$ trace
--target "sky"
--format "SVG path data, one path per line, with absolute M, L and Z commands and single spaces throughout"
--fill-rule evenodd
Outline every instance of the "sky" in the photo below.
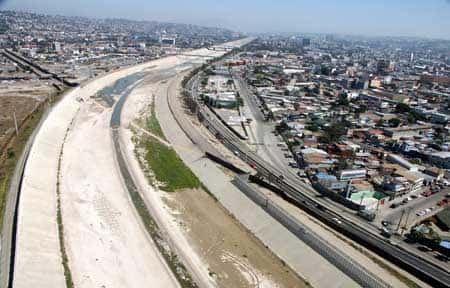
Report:
M 450 0 L 221 0 L 128 0 L 124 1 L 112 0 L 0 0 L 0 10 L 16 10 L 72 16 L 84 16 L 98 18 L 124 18 L 138 20 L 153 20 L 169 22 L 184 23 L 223 27 L 242 32 L 270 32 L 328 33 L 351 34 L 374 36 L 413 36 L 450 39 Z

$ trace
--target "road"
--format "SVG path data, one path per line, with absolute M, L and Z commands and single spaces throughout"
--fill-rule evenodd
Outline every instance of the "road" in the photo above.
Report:
M 382 254 L 382 256 L 394 262 L 399 263 L 405 268 L 423 280 L 431 284 L 446 287 L 450 285 L 450 277 L 449 273 L 431 263 L 411 254 L 398 247 L 387 242 L 363 228 L 350 221 L 318 202 L 316 197 L 310 195 L 316 193 L 313 189 L 302 182 L 294 175 L 284 173 L 279 169 L 262 159 L 252 151 L 229 131 L 216 119 L 210 118 L 213 114 L 200 110 L 200 111 L 207 120 L 209 117 L 208 125 L 213 126 L 215 131 L 220 139 L 233 151 L 239 151 L 242 159 L 257 169 L 260 174 L 271 182 L 275 184 L 300 206 L 331 226 L 344 233 L 348 236 L 377 252 Z M 342 224 L 337 225 L 332 218 L 338 218 Z M 317 208 L 319 203 L 320 209 Z
M 130 202 L 115 160 L 109 123 L 113 111 L 90 97 L 100 90 L 119 79 L 138 72 L 146 72 L 157 64 L 160 71 L 171 68 L 181 63 L 186 66 L 191 60 L 187 57 L 179 59 L 174 56 L 153 61 L 117 71 L 99 78 L 69 92 L 55 107 L 38 131 L 25 166 L 17 214 L 17 237 L 14 246 L 14 287 L 64 287 L 65 283 L 58 229 L 56 203 L 59 191 L 61 195 L 62 211 L 64 230 L 64 241 L 74 282 L 76 287 L 88 287 L 106 285 L 110 287 L 141 287 L 151 282 L 166 287 L 177 287 L 166 265 L 143 229 L 137 214 Z M 199 54 L 205 53 L 217 56 L 221 54 L 204 49 Z

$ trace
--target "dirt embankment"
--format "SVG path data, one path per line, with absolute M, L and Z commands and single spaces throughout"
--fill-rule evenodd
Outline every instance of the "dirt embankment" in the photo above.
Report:
M 176 220 L 178 225 L 186 234 L 190 242 L 199 255 L 208 263 L 210 276 L 214 278 L 219 287 L 308 287 L 290 268 L 286 266 L 277 258 L 257 239 L 252 235 L 240 224 L 216 201 L 205 192 L 198 189 L 186 189 L 172 193 L 161 193 L 167 207 Z

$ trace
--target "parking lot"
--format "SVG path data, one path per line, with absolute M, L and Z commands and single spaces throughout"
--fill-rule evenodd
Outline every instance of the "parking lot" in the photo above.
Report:
M 377 219 L 384 222 L 384 226 L 388 226 L 392 230 L 396 230 L 405 225 L 409 228 L 423 220 L 437 213 L 445 208 L 448 200 L 450 198 L 446 197 L 450 192 L 450 187 L 444 187 L 437 190 L 433 189 L 433 193 L 429 193 L 431 189 L 427 186 L 419 192 L 412 194 L 405 195 L 387 203 L 381 208 L 379 210 Z

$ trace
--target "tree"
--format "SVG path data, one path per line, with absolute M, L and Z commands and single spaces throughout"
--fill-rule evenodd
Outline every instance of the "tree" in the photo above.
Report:
M 381 127 L 384 126 L 385 121 L 383 120 L 385 119 L 381 118 L 377 121 L 376 125 L 377 127 Z
M 322 65 L 320 69 L 321 74 L 324 75 L 329 76 L 331 74 L 331 70 L 330 67 L 326 66 L 327 65 Z
M 361 104 L 360 106 L 359 104 L 359 108 L 357 108 L 355 112 L 361 114 L 366 112 L 368 108 L 365 104 Z
M 408 120 L 410 123 L 414 123 L 418 120 L 425 120 L 425 117 L 419 112 L 415 110 L 410 110 L 408 114 Z
M 338 142 L 343 136 L 347 134 L 347 129 L 343 123 L 339 122 L 335 122 L 325 128 L 324 130 L 323 141 L 329 143 Z
M 394 127 L 398 127 L 400 125 L 401 121 L 399 118 L 393 118 L 388 121 L 390 126 Z
M 319 131 L 319 128 L 317 124 L 314 123 L 305 127 L 306 129 L 312 131 L 312 132 L 316 132 Z
M 411 111 L 411 107 L 408 105 L 404 103 L 398 103 L 395 110 L 397 114 L 398 113 L 409 113 Z
M 341 93 L 339 96 L 338 104 L 342 106 L 348 106 L 350 102 L 349 102 L 348 98 L 348 94 L 344 92 L 345 93 Z

